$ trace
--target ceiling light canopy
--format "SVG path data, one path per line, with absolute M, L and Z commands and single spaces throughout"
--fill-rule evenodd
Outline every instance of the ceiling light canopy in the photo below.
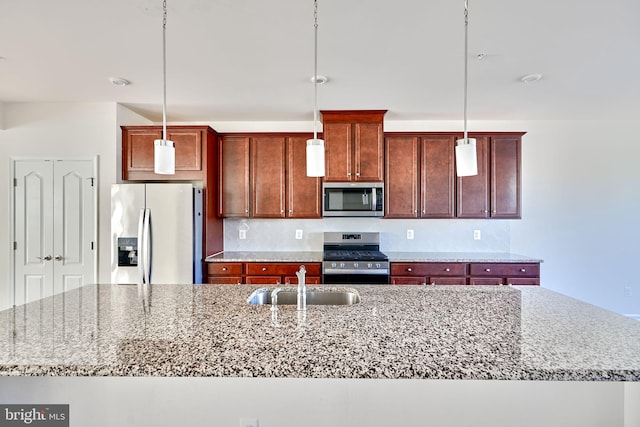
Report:
M 112 77 L 108 79 L 113 85 L 122 87 L 127 86 L 130 84 L 130 83 L 131 82 L 126 79 L 118 77 Z

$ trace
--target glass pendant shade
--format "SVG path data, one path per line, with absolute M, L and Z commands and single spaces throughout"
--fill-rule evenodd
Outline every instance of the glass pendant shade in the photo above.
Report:
M 161 139 L 154 140 L 154 171 L 156 174 L 171 175 L 175 174 L 175 149 L 173 141 Z
M 476 138 L 465 138 L 456 140 L 457 144 L 455 148 L 456 174 L 461 177 L 468 176 L 473 176 L 478 175 L 476 147 Z
M 306 174 L 310 177 L 321 177 L 325 175 L 325 159 L 324 140 L 315 138 L 307 140 L 306 153 Z

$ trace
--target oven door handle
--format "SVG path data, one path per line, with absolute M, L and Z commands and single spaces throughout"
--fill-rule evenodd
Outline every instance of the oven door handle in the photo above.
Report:
M 377 269 L 373 270 L 361 269 L 350 269 L 348 270 L 342 269 L 326 268 L 323 270 L 323 274 L 336 274 L 353 275 L 357 274 L 368 275 L 389 275 L 389 269 Z

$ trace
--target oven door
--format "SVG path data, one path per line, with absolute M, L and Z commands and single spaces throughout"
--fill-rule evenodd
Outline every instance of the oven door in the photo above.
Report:
M 366 274 L 362 273 L 354 274 L 332 273 L 323 275 L 323 284 L 337 285 L 370 284 L 370 285 L 377 284 L 390 284 L 390 278 L 388 274 Z

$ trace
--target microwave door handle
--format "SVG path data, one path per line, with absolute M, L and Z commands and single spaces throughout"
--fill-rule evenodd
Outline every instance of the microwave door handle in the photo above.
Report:
M 372 188 L 372 211 L 376 211 L 377 209 L 377 200 L 376 187 Z

